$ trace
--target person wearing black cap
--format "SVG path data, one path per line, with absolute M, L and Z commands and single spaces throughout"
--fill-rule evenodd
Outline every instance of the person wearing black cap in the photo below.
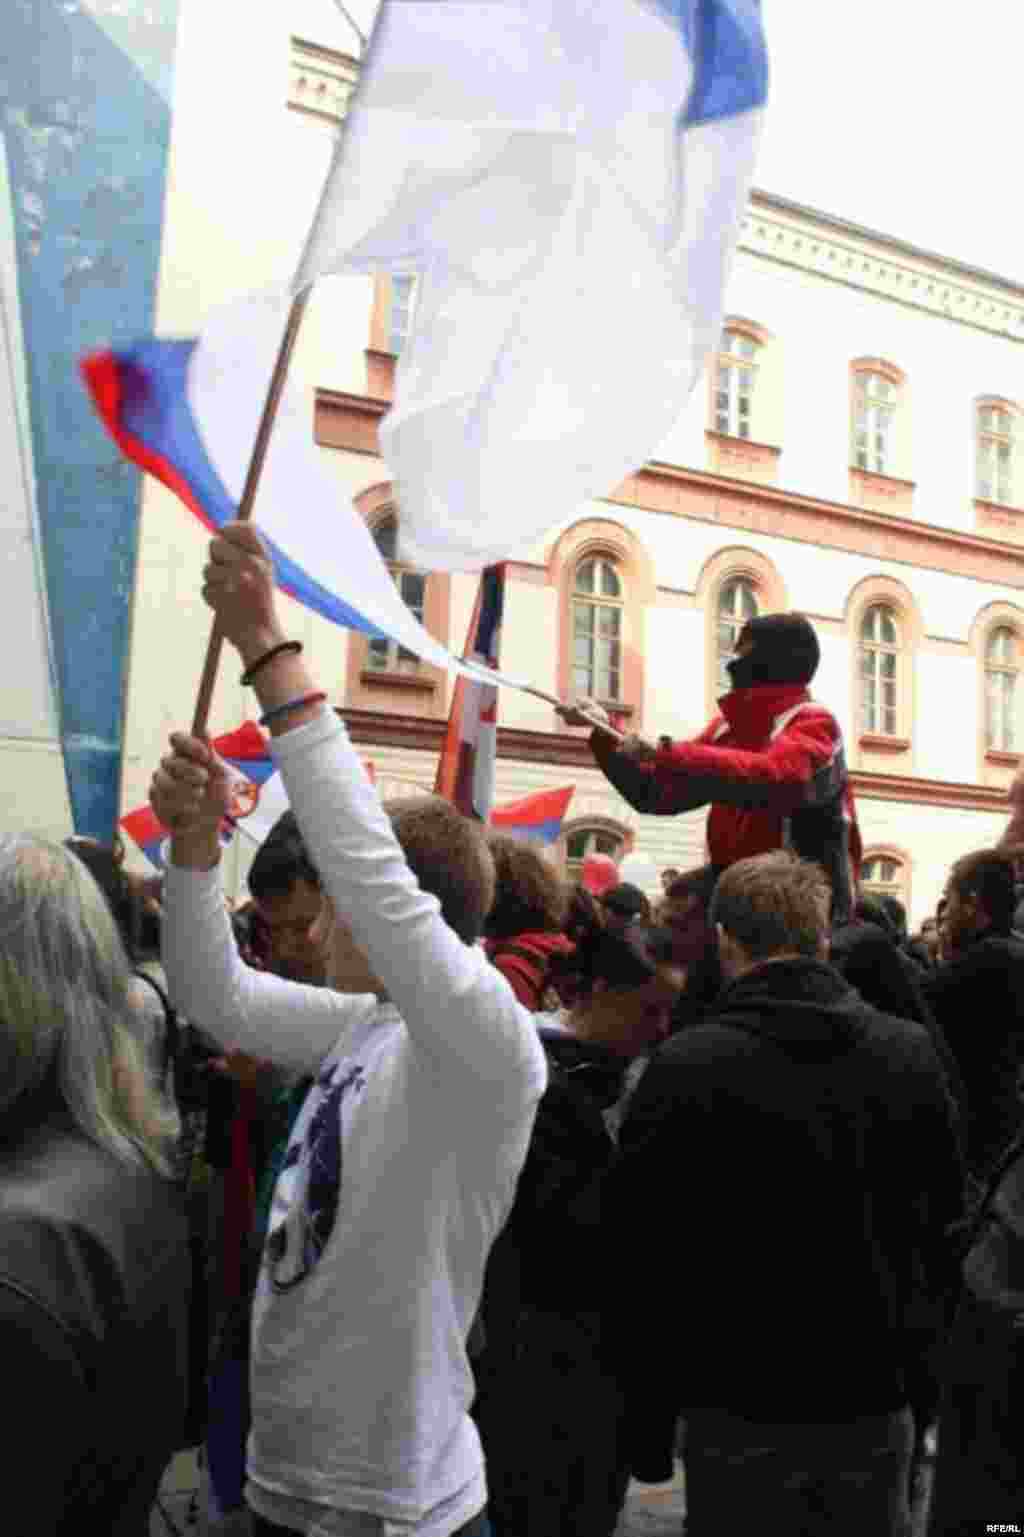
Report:
M 735 655 L 728 665 L 732 689 L 719 700 L 720 711 L 696 739 L 677 743 L 663 736 L 656 748 L 634 736 L 621 745 L 597 725 L 590 742 L 601 771 L 635 810 L 651 815 L 675 815 L 710 803 L 707 836 L 710 864 L 721 870 L 741 859 L 785 847 L 823 867 L 831 881 L 833 922 L 847 922 L 852 914 L 861 847 L 840 728 L 832 713 L 812 699 L 808 687 L 820 659 L 819 641 L 809 621 L 800 614 L 772 614 L 749 620 L 741 632 Z M 587 700 L 559 711 L 568 725 L 593 724 L 601 708 Z

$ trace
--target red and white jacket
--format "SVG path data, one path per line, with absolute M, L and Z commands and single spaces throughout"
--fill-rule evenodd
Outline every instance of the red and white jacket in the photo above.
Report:
M 663 738 L 654 762 L 636 763 L 618 754 L 611 739 L 595 732 L 591 743 L 602 771 L 634 808 L 649 815 L 673 815 L 711 804 L 707 825 L 708 858 L 722 869 L 740 859 L 786 847 L 824 866 L 833 884 L 833 918 L 840 921 L 852 915 L 861 844 L 840 729 L 834 717 L 800 685 L 761 685 L 732 691 L 719 701 L 721 711 L 695 740 L 675 743 Z

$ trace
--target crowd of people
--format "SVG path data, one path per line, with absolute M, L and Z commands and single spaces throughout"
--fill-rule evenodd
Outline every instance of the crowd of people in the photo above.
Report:
M 1024 1390 L 1024 937 L 1019 937 L 1018 789 L 1002 844 L 956 860 L 936 914 L 911 936 L 900 903 L 858 893 L 856 822 L 835 720 L 808 698 L 818 642 L 799 615 L 755 621 L 739 645 L 733 693 L 697 743 L 616 744 L 596 719 L 595 756 L 623 793 L 651 815 L 712 801 L 707 866 L 668 872 L 654 897 L 620 884 L 598 899 L 531 846 L 492 834 L 433 796 L 381 803 L 346 735 L 279 623 L 269 562 L 253 529 L 235 525 L 214 541 L 204 589 L 259 701 L 291 804 L 253 862 L 246 908 L 230 911 L 218 870 L 230 777 L 205 740 L 179 733 L 154 776 L 151 799 L 172 840 L 160 893 L 126 872 L 118 850 L 22 837 L 0 841 L 0 975 L 6 1068 L 0 1172 L 0 1327 L 20 1397 L 8 1430 L 7 1525 L 12 1532 L 140 1534 L 173 1451 L 201 1441 L 210 1470 L 210 1530 L 318 1537 L 612 1537 L 632 1478 L 656 1484 L 685 1466 L 688 1537 L 762 1530 L 793 1536 L 908 1537 L 932 1457 L 931 1537 L 1020 1522 Z

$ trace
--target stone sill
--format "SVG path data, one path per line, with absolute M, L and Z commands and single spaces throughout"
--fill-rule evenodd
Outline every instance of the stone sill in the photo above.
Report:
M 895 754 L 909 750 L 911 744 L 910 739 L 903 737 L 896 737 L 874 733 L 862 733 L 859 737 L 859 745 L 863 750 Z
M 437 685 L 435 680 L 415 674 L 400 673 L 384 669 L 363 669 L 358 676 L 361 686 L 373 688 L 385 688 L 411 692 L 432 693 L 436 690 Z
M 994 765 L 1010 767 L 1018 767 L 1021 761 L 1021 754 L 1017 752 L 1011 752 L 988 748 L 985 752 L 985 761 Z

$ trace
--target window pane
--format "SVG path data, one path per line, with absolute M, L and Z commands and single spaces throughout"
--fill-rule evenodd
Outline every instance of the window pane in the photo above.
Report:
M 371 669 L 381 670 L 388 668 L 391 644 L 388 640 L 380 637 L 374 637 L 369 640 L 368 657 L 368 662 Z
M 585 637 L 577 637 L 574 643 L 574 664 L 579 667 L 589 667 L 591 658 L 591 641 Z
M 374 541 L 384 560 L 390 562 L 395 560 L 397 544 L 397 524 L 395 518 L 386 518 L 377 525 L 373 533 Z
M 586 852 L 586 843 L 587 835 L 585 831 L 577 831 L 568 835 L 566 842 L 567 854 L 569 858 L 582 859 Z
M 610 855 L 617 855 L 620 845 L 619 839 L 610 833 L 599 832 L 594 835 L 594 843 L 595 851 Z
M 888 709 L 883 712 L 883 723 L 882 730 L 884 735 L 892 736 L 896 736 L 896 714 L 894 709 Z
M 615 568 L 610 562 L 605 561 L 600 563 L 601 567 L 601 592 L 604 596 L 617 597 L 621 596 L 621 585 L 618 573 Z
M 861 630 L 862 640 L 872 642 L 878 638 L 876 633 L 879 611 L 876 607 L 870 607 L 865 613 L 862 620 Z
M 575 635 L 591 635 L 595 627 L 596 610 L 594 605 L 576 601 L 573 605 L 574 631 Z
M 884 652 L 880 654 L 880 674 L 883 679 L 895 679 L 897 658 L 895 652 Z
M 588 560 L 581 563 L 577 568 L 575 580 L 575 587 L 577 591 L 590 594 L 595 592 L 595 560 Z
M 896 646 L 898 638 L 894 614 L 888 608 L 879 609 L 880 616 L 880 638 L 884 644 Z
M 399 584 L 402 597 L 407 606 L 421 616 L 425 598 L 426 578 L 422 573 L 402 572 Z
M 591 674 L 588 669 L 577 667 L 574 671 L 574 690 L 577 696 L 591 696 L 594 692 Z

